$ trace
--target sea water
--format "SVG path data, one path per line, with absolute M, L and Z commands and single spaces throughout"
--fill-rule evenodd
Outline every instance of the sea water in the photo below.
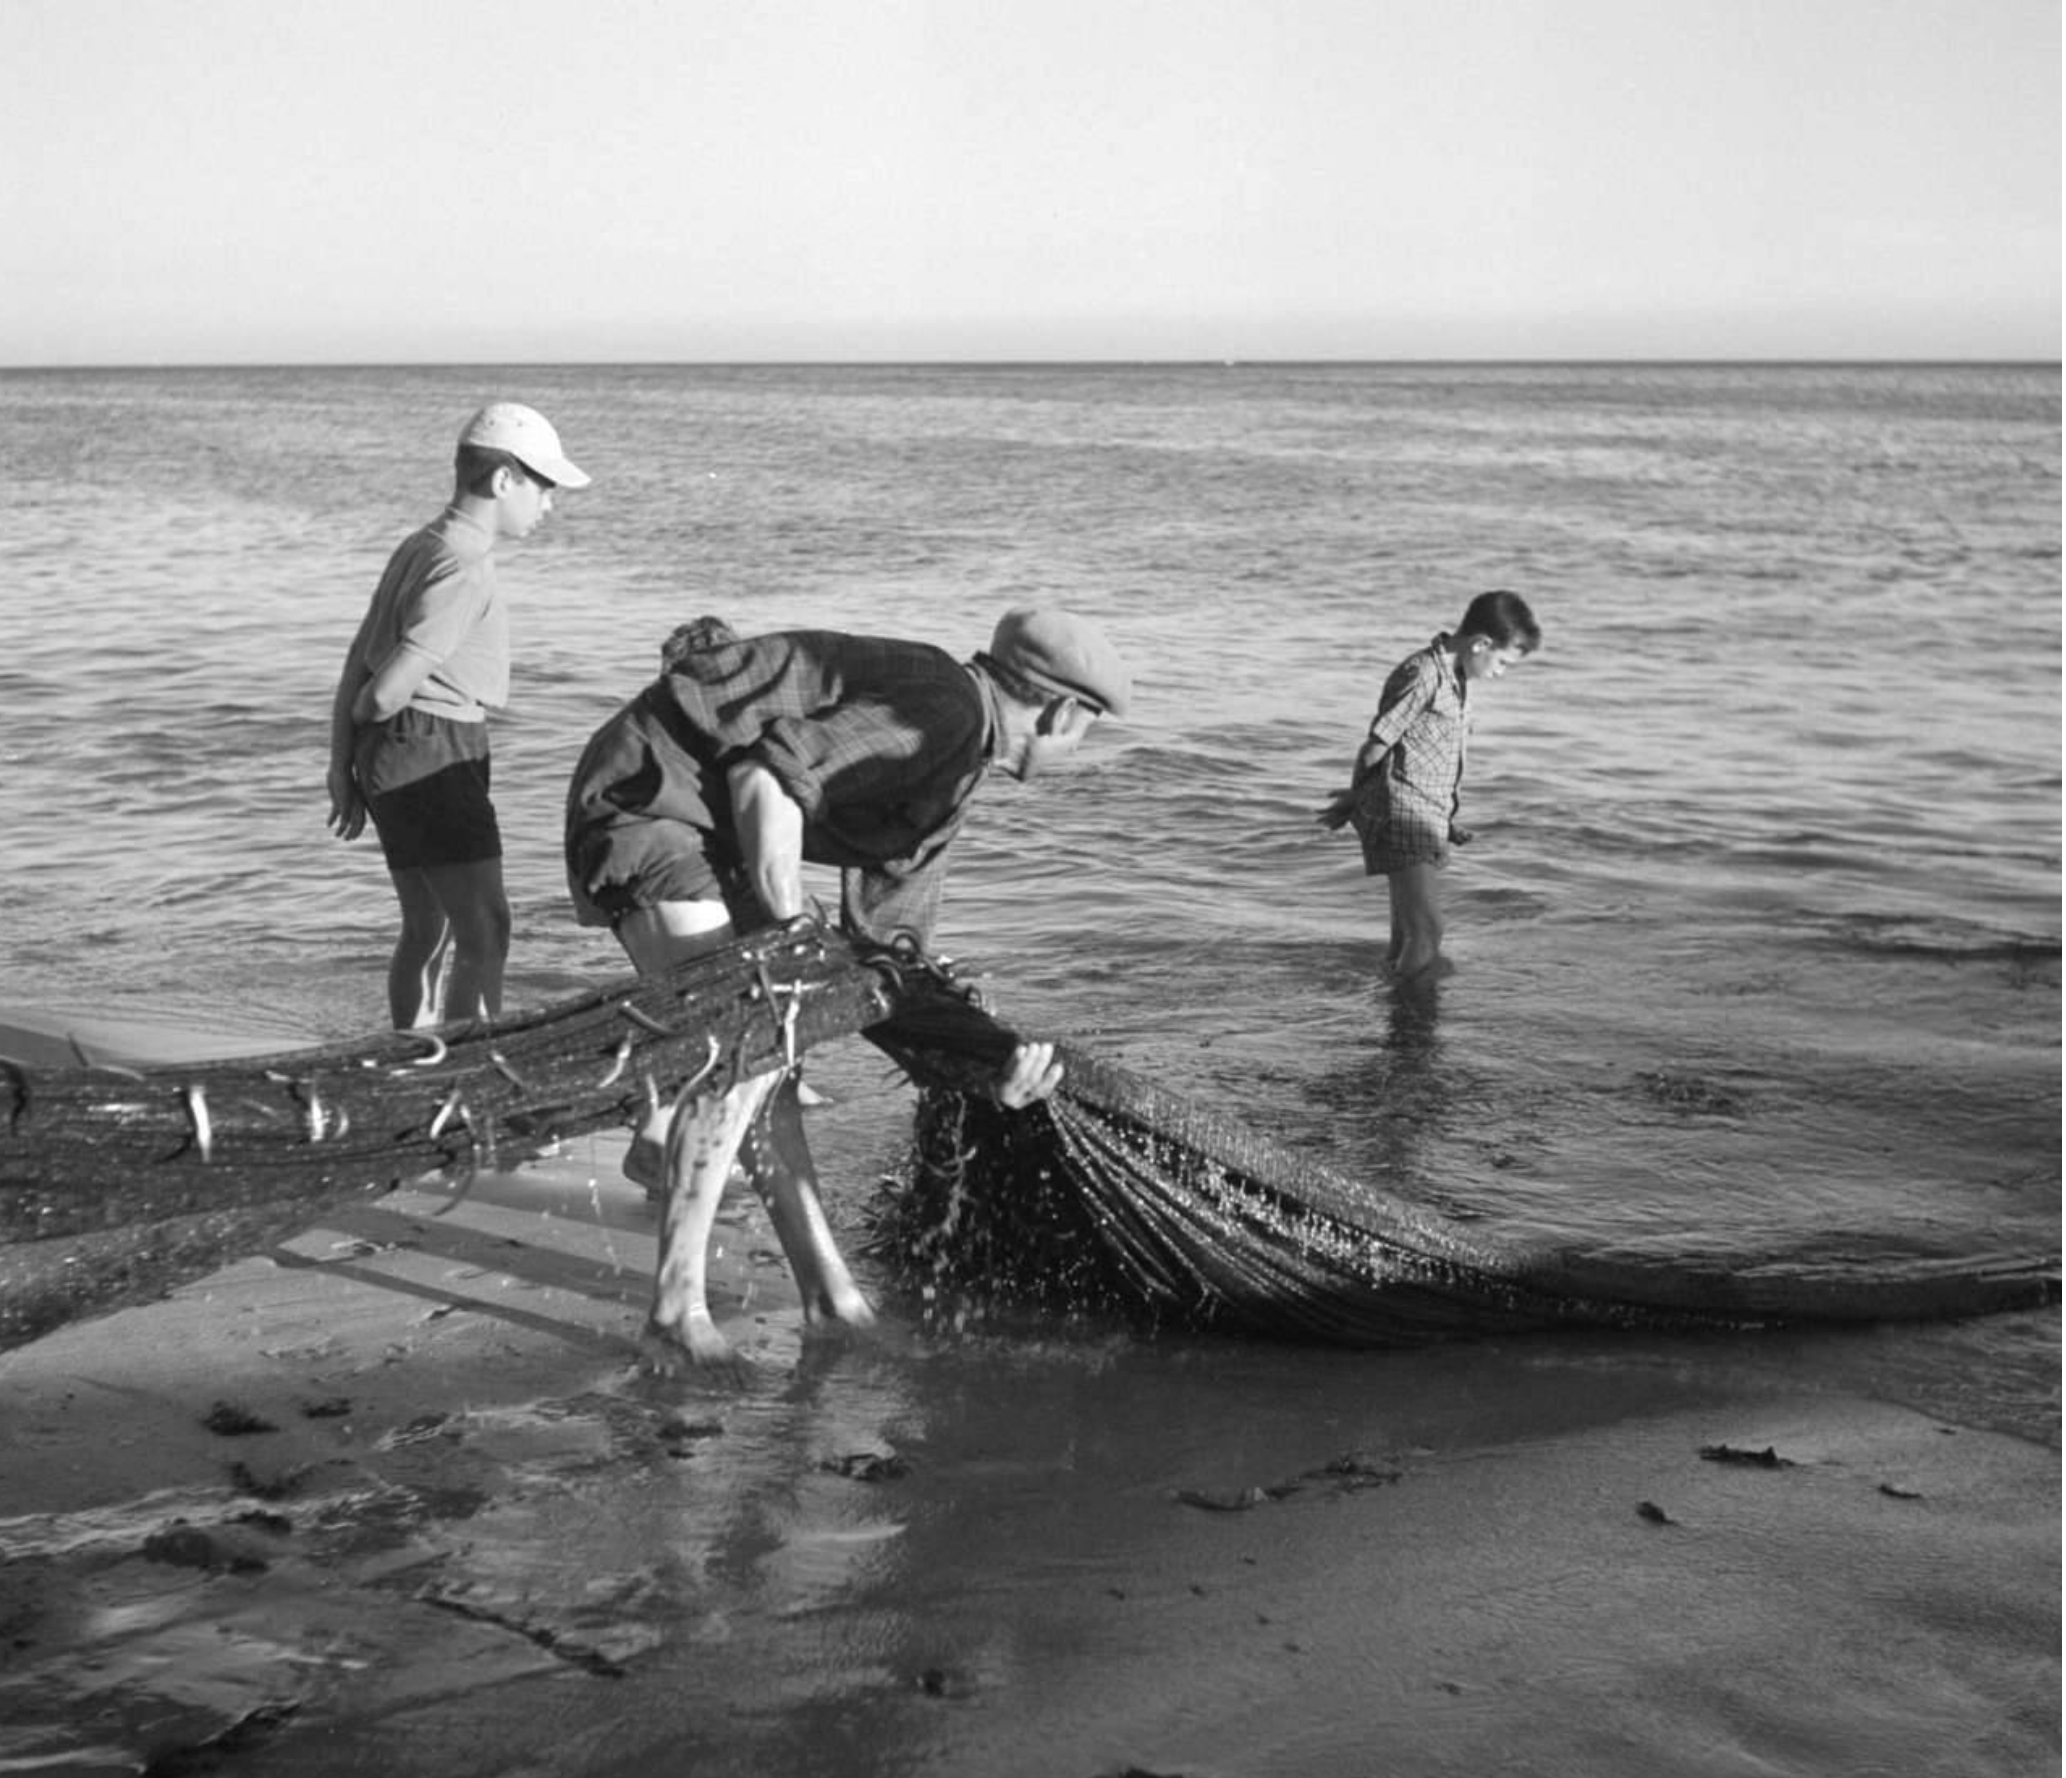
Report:
M 957 853 L 940 940 L 1022 1029 L 1067 1038 L 1209 1102 L 1338 1169 L 1508 1234 L 1705 1266 L 1777 1259 L 1864 1265 L 2058 1247 L 2060 385 L 2057 366 L 1217 365 L 1069 367 L 449 367 L 0 372 L 0 1006 L 107 1013 L 306 1040 L 377 1030 L 395 913 L 376 847 L 326 833 L 326 726 L 339 663 L 388 552 L 442 504 L 459 422 L 490 397 L 537 404 L 594 480 L 502 559 L 518 645 L 512 704 L 493 734 L 516 929 L 509 998 L 535 1005 L 624 969 L 610 941 L 570 920 L 557 845 L 565 776 L 590 730 L 655 672 L 659 641 L 683 619 L 714 612 L 744 631 L 804 624 L 918 637 L 969 654 L 1010 604 L 1057 600 L 1104 624 L 1137 669 L 1139 707 L 1047 780 L 987 785 Z M 1343 778 L 1386 673 L 1493 585 L 1521 591 L 1543 624 L 1542 653 L 1478 695 L 1462 818 L 1479 833 L 1443 878 L 1453 973 L 1403 1001 L 1384 978 L 1385 891 L 1313 813 Z M 1872 1387 L 1952 1413 L 2057 1439 L 2057 1315 L 2044 1312 L 1841 1349 Z

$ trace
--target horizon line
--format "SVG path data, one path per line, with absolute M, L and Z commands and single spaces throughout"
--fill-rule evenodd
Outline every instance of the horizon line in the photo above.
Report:
M 1287 368 L 1446 368 L 1465 367 L 1590 368 L 1655 366 L 1694 368 L 1927 368 L 1932 367 L 2061 368 L 2061 356 L 1944 355 L 1757 355 L 1468 357 L 1259 356 L 907 358 L 727 357 L 695 358 L 523 358 L 153 359 L 0 363 L 0 374 L 136 371 L 336 371 L 438 369 L 925 369 L 929 370 Z

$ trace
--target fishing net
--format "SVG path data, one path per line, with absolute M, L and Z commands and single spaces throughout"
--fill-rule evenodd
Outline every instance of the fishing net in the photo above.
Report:
M 921 1085 L 910 1164 L 870 1206 L 869 1254 L 938 1319 L 959 1321 L 1009 1302 L 1149 1324 L 1361 1346 L 1406 1346 L 1451 1337 L 1566 1326 L 1683 1329 L 1966 1315 L 2057 1300 L 2057 1256 L 2012 1255 L 1845 1266 L 1779 1258 L 1757 1265 L 1640 1264 L 1551 1247 L 1510 1244 L 1339 1174 L 1127 1069 L 1065 1047 L 1063 1086 L 1050 1100 L 1018 1112 L 1001 1109 L 973 1087 L 994 1074 L 1014 1039 L 972 998 L 940 994 L 902 998 L 890 1020 L 866 1034 L 904 1063 Z
M 1078 1050 L 1064 1049 L 1065 1083 L 1053 1099 L 1018 1113 L 999 1110 L 986 1096 L 1017 1040 L 949 970 L 908 948 L 861 948 L 816 918 L 745 938 L 660 976 L 618 982 L 546 1009 L 443 1034 L 397 1034 L 267 1057 L 134 1069 L 73 1050 L 60 1060 L 0 1056 L 0 1350 L 84 1314 L 140 1300 L 273 1242 L 332 1207 L 440 1171 L 464 1183 L 478 1166 L 510 1166 L 569 1134 L 635 1123 L 647 1105 L 793 1063 L 811 1044 L 858 1030 L 898 1060 L 921 1088 L 910 1175 L 873 1205 L 870 1249 L 935 1307 L 1017 1302 L 1141 1321 L 1370 1346 L 1555 1325 L 1675 1327 L 1970 1314 L 2057 1299 L 2056 1254 L 1847 1269 L 1798 1265 L 1639 1268 L 1569 1251 L 1511 1247 L 1281 1149 L 1224 1115 Z
M 242 1254 L 261 1250 L 333 1208 L 436 1173 L 449 1177 L 456 1198 L 479 1168 L 509 1167 L 583 1131 L 634 1125 L 650 1103 L 670 1101 L 687 1081 L 714 1092 L 747 1075 L 790 1064 L 814 1043 L 860 1030 L 889 1010 L 896 965 L 882 969 L 821 919 L 805 919 L 749 936 L 656 976 L 625 979 L 544 1008 L 437 1032 L 399 1033 L 258 1057 L 135 1068 L 72 1045 L 55 1056 L 0 1055 L 0 1350 L 70 1320 L 149 1298 Z

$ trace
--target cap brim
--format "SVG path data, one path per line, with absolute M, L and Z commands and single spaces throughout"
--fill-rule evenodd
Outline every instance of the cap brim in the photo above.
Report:
M 568 460 L 561 458 L 544 467 L 542 472 L 558 486 L 576 489 L 586 488 L 591 485 L 591 477 Z
M 569 460 L 562 457 L 534 457 L 512 452 L 532 472 L 559 487 L 578 489 L 591 486 L 591 478 Z

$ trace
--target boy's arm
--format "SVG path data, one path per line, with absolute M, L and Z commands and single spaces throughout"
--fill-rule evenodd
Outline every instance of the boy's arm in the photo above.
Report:
M 1415 720 L 1433 704 L 1440 684 L 1439 673 L 1425 652 L 1410 658 L 1389 676 L 1380 699 L 1380 705 L 1356 759 L 1352 778 L 1358 784 L 1373 773 Z
M 1351 819 L 1362 787 L 1390 751 L 1392 743 L 1373 748 L 1367 741 L 1356 757 L 1349 786 L 1336 792 L 1315 818 L 1319 823 L 1331 829 L 1339 829 Z
M 331 805 L 327 824 L 343 840 L 355 839 L 363 831 L 366 820 L 365 802 L 356 782 L 353 766 L 357 729 L 351 710 L 366 676 L 363 654 L 363 637 L 357 637 L 349 650 L 332 703 L 327 786 Z
M 1319 823 L 1331 829 L 1339 829 L 1351 819 L 1362 786 L 1375 772 L 1395 744 L 1395 740 L 1379 740 L 1374 722 L 1372 734 L 1359 750 L 1352 765 L 1351 780 L 1347 788 L 1337 791 L 1315 818 Z
M 353 700 L 350 713 L 354 723 L 363 726 L 386 721 L 404 708 L 439 662 L 434 657 L 406 643 L 392 651 L 381 666 L 362 681 Z
M 733 766 L 727 775 L 735 827 L 749 881 L 767 913 L 777 922 L 789 920 L 804 912 L 801 870 L 803 859 L 804 813 L 768 767 L 750 759 Z
M 1383 738 L 1374 730 L 1359 749 L 1352 766 L 1352 786 L 1358 786 L 1375 773 L 1397 744 L 1397 737 Z
M 340 838 L 351 839 L 363 831 L 366 818 L 364 801 L 353 774 L 353 762 L 359 730 L 387 720 L 406 705 L 437 662 L 423 651 L 407 645 L 395 648 L 377 671 L 368 671 L 365 655 L 365 637 L 362 630 L 349 651 L 333 702 L 328 783 L 331 802 L 330 825 Z
M 1351 819 L 1357 798 L 1357 791 L 1353 783 L 1350 787 L 1337 791 L 1315 816 L 1317 823 L 1336 831 Z
M 1435 682 L 1420 669 L 1421 656 L 1402 664 L 1388 679 L 1376 714 L 1353 763 L 1349 788 L 1337 792 L 1316 818 L 1330 829 L 1337 829 L 1349 821 L 1361 787 L 1379 768 L 1414 719 L 1434 701 Z
M 370 611 L 357 641 L 361 678 L 351 709 L 352 721 L 361 726 L 384 722 L 406 707 L 424 681 L 456 650 L 482 618 L 492 590 L 492 580 L 449 557 L 423 564 L 392 610 L 396 641 L 376 663 L 367 641 L 374 614 Z
M 333 703 L 329 779 L 332 827 L 343 839 L 355 838 L 364 828 L 367 810 L 352 769 L 359 731 L 387 720 L 404 708 L 477 613 L 483 593 L 478 577 L 466 577 L 460 565 L 448 558 L 422 562 L 412 540 L 396 551 L 350 646 Z M 401 638 L 375 666 L 370 642 L 391 586 L 404 586 L 407 594 L 399 610 Z

